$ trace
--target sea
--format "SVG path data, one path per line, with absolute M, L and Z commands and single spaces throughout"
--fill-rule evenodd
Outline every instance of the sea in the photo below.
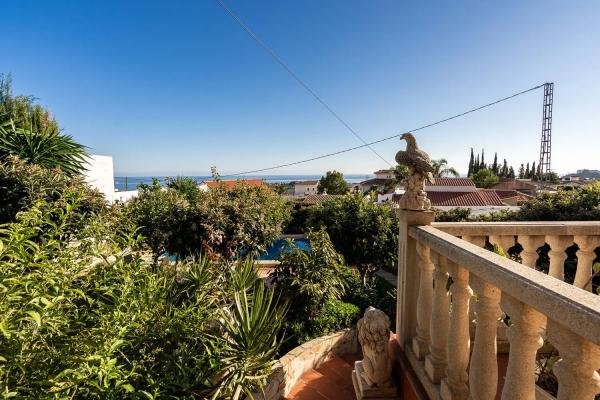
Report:
M 235 179 L 260 179 L 267 183 L 289 183 L 293 181 L 316 180 L 320 179 L 323 175 L 247 175 L 243 176 L 237 176 Z M 133 177 L 117 176 L 114 178 L 116 191 L 122 191 L 135 190 L 141 184 L 151 184 L 154 178 L 158 179 L 162 186 L 167 178 L 166 176 L 158 177 Z M 374 174 L 351 174 L 349 175 L 344 175 L 344 179 L 349 183 L 357 183 L 374 177 Z M 199 183 L 205 180 L 213 180 L 212 176 L 188 176 Z M 234 179 L 224 176 L 223 179 Z

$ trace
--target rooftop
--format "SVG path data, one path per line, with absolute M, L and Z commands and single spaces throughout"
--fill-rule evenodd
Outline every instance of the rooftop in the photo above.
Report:
M 463 186 L 475 187 L 474 181 L 470 178 L 460 178 L 442 177 L 438 177 L 440 178 L 435 178 L 433 183 L 432 181 L 426 185 L 430 187 L 443 186 L 456 186 L 465 187 Z
M 262 180 L 258 179 L 238 179 L 234 180 L 226 180 L 214 181 L 216 180 L 208 181 L 204 181 L 200 184 L 206 184 L 210 188 L 214 188 L 219 186 L 223 186 L 228 190 L 232 189 L 236 184 L 240 183 L 248 185 L 252 187 L 261 187 L 265 184 Z

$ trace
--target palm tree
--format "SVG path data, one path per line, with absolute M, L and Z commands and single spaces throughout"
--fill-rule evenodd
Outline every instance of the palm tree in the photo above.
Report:
M 449 175 L 456 177 L 460 176 L 458 172 L 454 167 L 448 167 L 448 161 L 444 158 L 436 160 L 432 160 L 433 170 L 433 174 L 434 178 L 438 178 Z
M 30 164 L 34 164 L 47 169 L 58 168 L 69 177 L 85 172 L 85 166 L 88 156 L 85 146 L 78 143 L 70 136 L 62 134 L 57 128 L 50 126 L 39 131 L 17 127 L 12 119 L 0 124 L 0 162 L 11 156 L 15 156 Z

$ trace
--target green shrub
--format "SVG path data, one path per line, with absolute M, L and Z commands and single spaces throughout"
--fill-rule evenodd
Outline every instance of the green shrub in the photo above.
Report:
M 323 306 L 314 319 L 311 324 L 311 333 L 313 337 L 318 337 L 355 325 L 358 320 L 361 316 L 361 311 L 356 305 L 344 302 L 340 300 L 328 300 Z
M 397 262 L 397 239 L 399 226 L 394 210 L 388 205 L 378 205 L 373 201 L 360 195 L 348 195 L 341 198 L 326 202 L 311 209 L 307 224 L 315 229 L 324 228 L 329 235 L 337 251 L 341 253 L 348 265 L 356 266 L 363 276 L 367 277 L 380 268 L 385 267 L 393 268 Z
M 139 228 L 144 238 L 144 243 L 153 253 L 155 260 L 166 251 L 181 258 L 202 253 L 214 258 L 233 259 L 242 249 L 248 254 L 263 253 L 271 243 L 281 235 L 282 227 L 289 217 L 289 208 L 280 197 L 269 190 L 253 187 L 240 183 L 230 190 L 223 187 L 212 188 L 209 192 L 191 191 L 188 183 L 171 184 L 171 187 L 163 188 L 156 179 L 151 186 L 141 186 L 138 196 L 125 204 L 125 218 Z
M 80 220 L 72 216 L 81 212 L 78 191 L 65 191 L 54 203 L 38 200 L 30 209 L 22 211 L 16 221 L 0 228 L 0 392 L 6 397 L 25 399 L 194 399 L 208 397 L 236 399 L 257 389 L 263 384 L 281 342 L 280 334 L 285 308 L 276 303 L 273 292 L 265 289 L 252 264 L 241 262 L 235 266 L 210 262 L 206 257 L 172 266 L 153 267 L 136 253 L 126 257 L 124 250 L 136 248 L 136 233 L 118 229 L 102 216 Z
M 37 201 L 43 201 L 60 206 L 61 196 L 66 192 L 80 192 L 78 215 L 70 215 L 75 218 L 82 219 L 106 211 L 108 206 L 102 195 L 97 191 L 89 188 L 83 181 L 81 177 L 70 178 L 63 174 L 57 169 L 45 169 L 35 165 L 29 165 L 15 157 L 9 157 L 0 163 L 0 224 L 14 221 L 18 212 L 26 210 L 33 206 Z

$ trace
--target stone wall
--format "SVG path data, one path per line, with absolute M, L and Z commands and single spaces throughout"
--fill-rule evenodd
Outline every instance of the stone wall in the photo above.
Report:
M 278 400 L 283 396 L 287 395 L 292 388 L 298 382 L 302 375 L 311 369 L 317 368 L 329 357 L 358 353 L 359 347 L 355 329 L 348 329 L 314 339 L 295 348 L 276 361 L 263 393 L 255 395 L 256 400 Z

